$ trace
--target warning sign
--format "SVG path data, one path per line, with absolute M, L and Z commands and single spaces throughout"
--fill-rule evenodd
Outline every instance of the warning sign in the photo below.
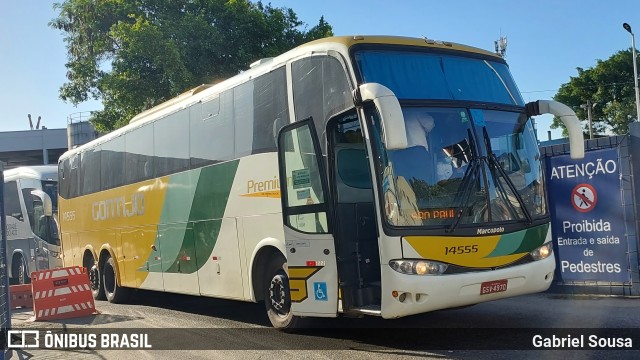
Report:
M 578 211 L 584 213 L 588 212 L 594 209 L 597 202 L 597 193 L 594 187 L 588 184 L 579 184 L 572 190 L 571 197 L 573 207 Z
M 626 219 L 621 193 L 622 185 L 618 148 L 587 151 L 583 160 L 575 160 L 566 155 L 552 156 L 546 159 L 549 205 L 554 252 L 557 258 L 556 279 L 565 282 L 601 281 L 615 283 L 630 283 L 631 278 L 626 231 L 628 226 L 633 226 L 633 219 Z

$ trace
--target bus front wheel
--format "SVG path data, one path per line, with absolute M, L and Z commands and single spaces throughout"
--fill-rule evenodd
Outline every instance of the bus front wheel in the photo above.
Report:
M 130 295 L 130 289 L 122 287 L 117 284 L 117 271 L 114 260 L 110 255 L 105 262 L 103 269 L 103 278 L 104 290 L 107 300 L 112 303 L 122 303 L 127 301 Z
M 289 280 L 285 268 L 286 264 L 284 259 L 280 257 L 272 259 L 266 270 L 265 283 L 264 290 L 265 288 L 264 300 L 267 313 L 269 319 L 274 328 L 284 330 L 296 328 L 299 324 L 300 318 L 292 314 L 291 309 L 291 302 L 289 286 Z
M 28 284 L 30 279 L 27 274 L 26 264 L 22 256 L 19 255 L 14 258 L 13 263 L 14 268 L 12 273 L 18 284 L 22 285 L 23 284 Z

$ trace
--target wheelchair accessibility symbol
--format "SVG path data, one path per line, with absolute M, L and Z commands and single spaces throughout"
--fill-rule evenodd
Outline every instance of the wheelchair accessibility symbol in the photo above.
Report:
M 326 282 L 314 282 L 313 285 L 315 297 L 315 300 L 322 301 L 328 301 L 327 294 L 327 287 Z

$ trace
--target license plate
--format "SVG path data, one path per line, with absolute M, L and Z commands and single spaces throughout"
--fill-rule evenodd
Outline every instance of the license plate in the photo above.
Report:
M 481 283 L 480 294 L 481 295 L 506 291 L 507 289 L 508 280 L 506 279 L 500 279 L 502 280 L 498 280 L 486 282 Z

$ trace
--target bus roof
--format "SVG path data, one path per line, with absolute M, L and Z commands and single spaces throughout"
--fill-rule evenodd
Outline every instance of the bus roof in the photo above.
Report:
M 58 175 L 58 169 L 56 165 L 42 165 L 38 166 L 26 166 L 9 169 L 4 171 L 4 180 L 9 181 L 22 178 L 26 178 L 40 180 L 46 180 L 57 181 Z
M 302 45 L 298 48 L 303 48 L 312 45 L 331 42 L 343 44 L 345 47 L 350 48 L 355 45 L 366 44 L 393 45 L 401 45 L 440 49 L 448 49 L 479 54 L 496 58 L 497 59 L 503 59 L 495 53 L 478 48 L 451 42 L 422 38 L 416 38 L 396 36 L 366 35 L 355 35 L 353 36 L 339 36 L 320 39 Z
M 59 161 L 66 159 L 77 153 L 103 143 L 119 136 L 148 122 L 154 121 L 210 97 L 215 97 L 222 91 L 242 83 L 254 77 L 268 72 L 283 65 L 288 61 L 313 51 L 342 50 L 348 51 L 352 46 L 364 44 L 393 45 L 399 45 L 438 49 L 445 49 L 478 54 L 502 60 L 500 56 L 492 52 L 473 47 L 455 43 L 422 38 L 416 38 L 393 36 L 366 36 L 357 35 L 353 36 L 339 36 L 323 38 L 306 43 L 273 58 L 257 60 L 248 70 L 216 84 L 202 84 L 139 114 L 133 117 L 127 125 L 79 147 L 67 151 L 60 157 Z

